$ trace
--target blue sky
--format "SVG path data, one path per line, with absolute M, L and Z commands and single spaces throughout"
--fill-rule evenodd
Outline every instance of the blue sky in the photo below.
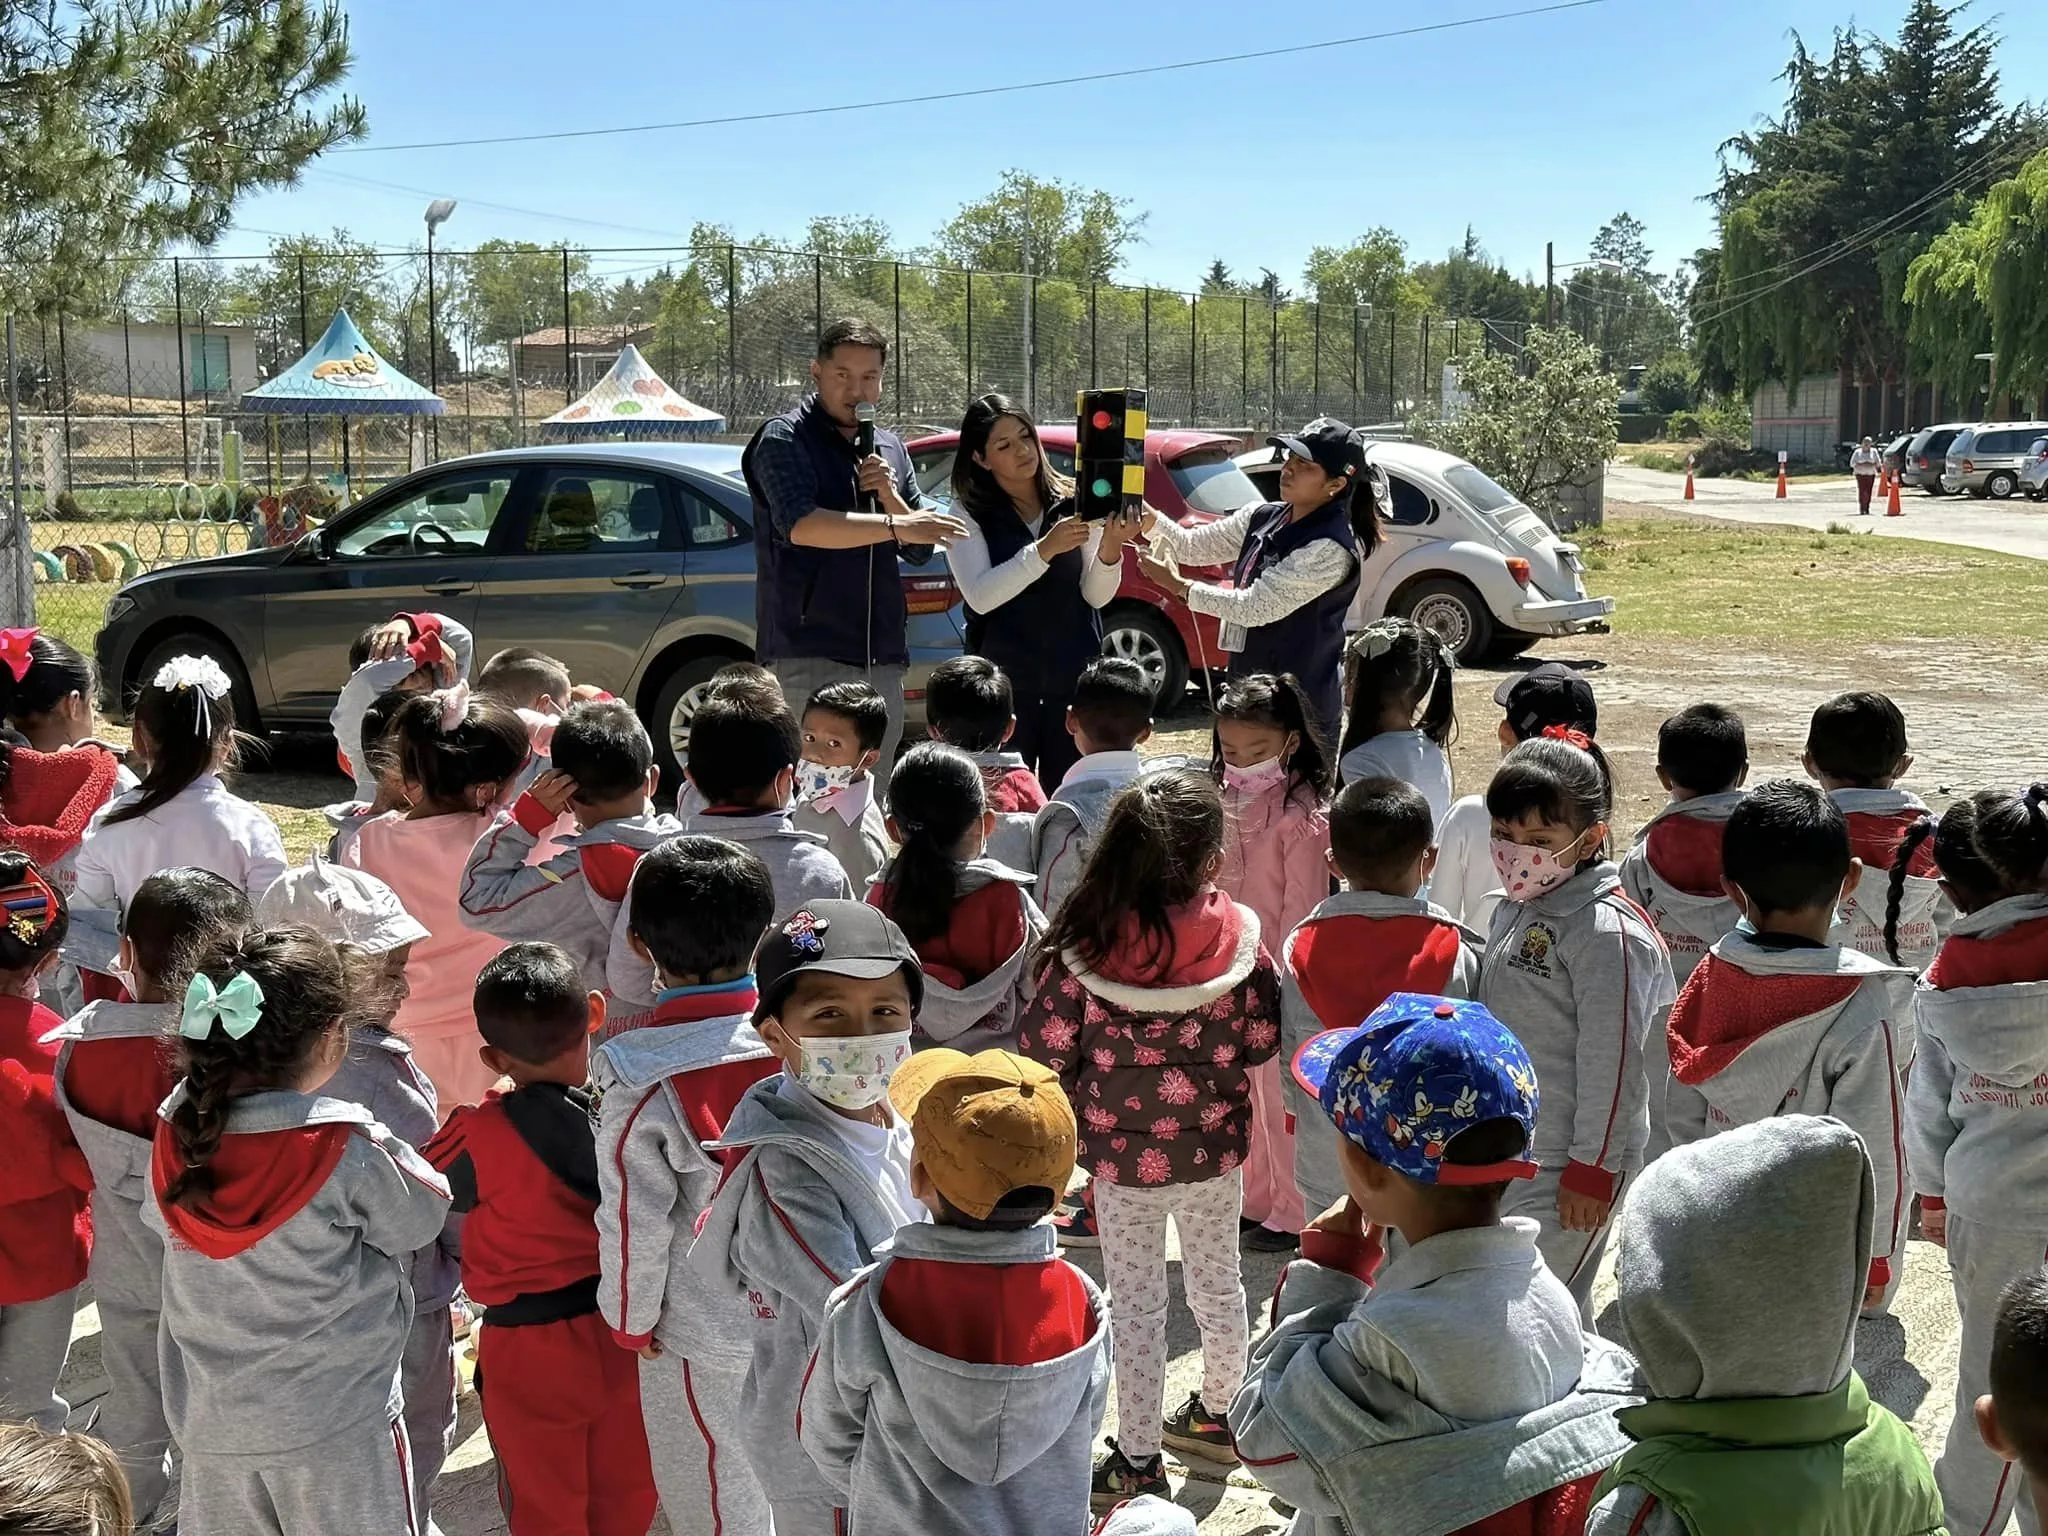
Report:
M 816 212 L 878 215 L 908 251 L 1009 166 L 1113 191 L 1149 215 L 1128 278 L 1187 288 L 1216 256 L 1245 276 L 1269 266 L 1296 285 L 1308 250 L 1387 224 L 1420 260 L 1442 254 L 1470 226 L 1515 272 L 1540 274 L 1546 238 L 1562 263 L 1580 256 L 1600 223 L 1624 208 L 1645 221 L 1659 265 L 1668 268 L 1712 236 L 1706 205 L 1719 143 L 1777 107 L 1793 29 L 1818 46 L 1849 13 L 1843 0 L 1606 0 L 1590 7 L 1441 33 L 1118 82 L 796 120 L 557 143 L 329 155 L 295 189 L 250 199 L 221 251 L 260 253 L 267 233 L 342 228 L 384 246 L 416 241 L 428 195 L 462 200 L 439 242 L 460 249 L 491 236 L 602 246 L 670 244 L 703 219 L 753 234 L 795 235 Z M 1304 0 L 1282 7 L 1185 0 L 1017 8 L 924 0 L 869 5 L 656 0 L 568 6 L 531 0 L 349 0 L 357 62 L 349 87 L 368 107 L 373 145 L 753 112 L 1003 83 L 1307 42 L 1523 7 L 1532 0 L 1455 0 L 1429 6 Z M 1855 19 L 1893 32 L 1904 0 L 1886 0 Z M 2019 50 L 2007 42 L 2000 60 L 2012 96 Z M 622 257 L 603 265 L 621 271 L 650 259 Z

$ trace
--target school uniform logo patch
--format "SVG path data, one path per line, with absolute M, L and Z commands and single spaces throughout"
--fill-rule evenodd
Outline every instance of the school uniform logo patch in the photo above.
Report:
M 1525 972 L 1547 978 L 1552 974 L 1549 959 L 1556 945 L 1558 936 L 1554 928 L 1544 922 L 1531 922 L 1525 930 L 1514 954 L 1510 956 L 1507 963 L 1512 967 Z

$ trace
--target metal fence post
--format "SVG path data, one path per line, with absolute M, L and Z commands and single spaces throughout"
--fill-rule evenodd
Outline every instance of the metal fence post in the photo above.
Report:
M 1319 415 L 1323 412 L 1320 388 L 1321 314 L 1320 297 L 1313 304 L 1312 341 L 1312 410 Z
M 1355 336 L 1363 341 L 1358 353 L 1357 372 L 1360 385 L 1361 414 L 1370 413 L 1370 321 L 1360 314 L 1358 307 L 1354 305 L 1354 322 Z M 1370 315 L 1370 309 L 1368 305 L 1363 314 Z
M 570 280 L 570 255 L 565 245 L 560 251 L 563 311 L 564 410 L 574 398 L 573 389 L 574 377 L 572 343 L 572 320 Z
M 813 254 L 814 278 L 814 326 L 813 349 L 823 332 L 822 309 L 822 254 Z
M 1269 306 L 1270 333 L 1269 338 L 1269 430 L 1279 430 L 1279 376 L 1278 367 L 1279 345 L 1279 302 L 1276 296 Z
M 63 488 L 68 491 L 72 489 L 71 456 L 72 437 L 71 424 L 71 402 L 69 389 L 67 332 L 64 314 L 60 308 L 57 316 L 59 347 L 60 405 L 63 427 Z
M 182 269 L 180 259 L 174 257 L 172 263 L 174 291 L 174 308 L 179 397 L 182 466 L 181 479 L 191 480 L 192 469 L 187 416 L 187 381 L 182 306 Z
M 1198 328 L 1199 290 L 1191 293 L 1190 318 L 1190 398 L 1188 420 L 1188 426 L 1196 426 L 1200 420 L 1199 397 L 1199 335 Z
M 1427 409 L 1428 400 L 1429 355 L 1430 345 L 1430 316 L 1426 312 L 1421 316 L 1417 402 L 1419 408 Z
M 438 372 L 434 248 L 433 244 L 434 226 L 430 220 L 427 225 L 426 270 L 427 334 L 429 386 L 431 392 L 438 394 Z M 427 457 L 430 463 L 438 459 L 438 418 L 428 417 L 422 423 L 422 431 L 427 434 L 429 446 Z
M 905 374 L 902 330 L 901 261 L 896 261 L 892 263 L 893 269 L 892 303 L 893 309 L 896 388 L 896 412 L 899 418 L 906 418 L 909 413 L 905 391 Z
M 1241 409 L 1242 425 L 1250 426 L 1249 391 L 1249 337 L 1248 296 L 1241 295 L 1240 304 L 1241 366 L 1240 374 L 1241 386 Z
M 1090 389 L 1099 388 L 1098 309 L 1098 283 L 1091 278 L 1089 294 L 1089 385 Z
M 1387 379 L 1388 383 L 1388 413 L 1390 421 L 1401 419 L 1396 401 L 1395 358 L 1397 347 L 1397 317 L 1391 308 L 1388 315 Z
M 1351 421 L 1357 425 L 1360 412 L 1360 397 L 1359 310 L 1355 301 L 1352 307 L 1350 375 L 1351 405 Z
M 298 254 L 296 262 L 299 309 L 299 346 L 302 355 L 310 349 L 305 253 L 302 249 Z M 312 424 L 310 416 L 303 416 L 300 421 L 305 452 L 306 478 L 309 484 L 313 476 Z
M 1143 366 L 1145 385 L 1149 390 L 1150 384 L 1151 341 L 1151 314 L 1150 289 L 1147 285 L 1143 292 Z
M 130 330 L 130 317 L 128 309 L 124 306 L 122 313 L 125 388 L 129 420 L 131 478 L 140 483 L 139 458 L 136 430 L 134 421 L 135 411 Z
M 16 626 L 33 623 L 35 603 L 32 557 L 24 503 L 24 486 L 15 317 L 10 310 L 5 324 L 5 357 L 7 377 L 8 434 L 11 498 L 5 540 L 9 553 L 8 617 Z
M 729 243 L 726 254 L 727 297 L 726 302 L 728 382 L 728 428 L 737 424 L 739 405 L 736 333 L 736 307 L 737 275 L 735 246 Z
M 965 368 L 966 392 L 971 397 L 976 394 L 974 366 L 974 335 L 973 272 L 970 268 L 965 275 Z

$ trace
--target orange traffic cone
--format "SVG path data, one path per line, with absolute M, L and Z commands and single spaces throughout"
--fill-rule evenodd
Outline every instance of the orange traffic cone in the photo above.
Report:
M 1781 460 L 1779 466 L 1775 495 L 1776 499 L 1788 499 L 1788 485 L 1785 462 Z
M 1687 467 L 1683 495 L 1683 499 L 1689 502 L 1695 500 L 1694 475 L 1694 459 L 1689 455 L 1687 459 Z
M 1890 477 L 1885 516 L 1890 517 L 1899 517 L 1903 515 L 1901 502 L 1899 478 L 1896 474 Z

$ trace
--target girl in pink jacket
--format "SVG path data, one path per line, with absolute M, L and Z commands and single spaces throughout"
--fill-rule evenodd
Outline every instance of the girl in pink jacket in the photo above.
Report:
M 1224 861 L 1216 886 L 1257 916 L 1269 951 L 1279 953 L 1288 935 L 1329 893 L 1327 802 L 1334 776 L 1334 759 L 1317 729 L 1303 689 L 1293 674 L 1259 674 L 1232 679 L 1217 702 L 1213 769 L 1221 784 L 1226 817 Z M 1248 1248 L 1270 1252 L 1293 1250 L 1307 1217 L 1294 1176 L 1293 1142 L 1283 1095 L 1283 1063 L 1276 1057 L 1251 1070 L 1253 1109 L 1250 1150 L 1245 1164 L 1243 1220 Z

